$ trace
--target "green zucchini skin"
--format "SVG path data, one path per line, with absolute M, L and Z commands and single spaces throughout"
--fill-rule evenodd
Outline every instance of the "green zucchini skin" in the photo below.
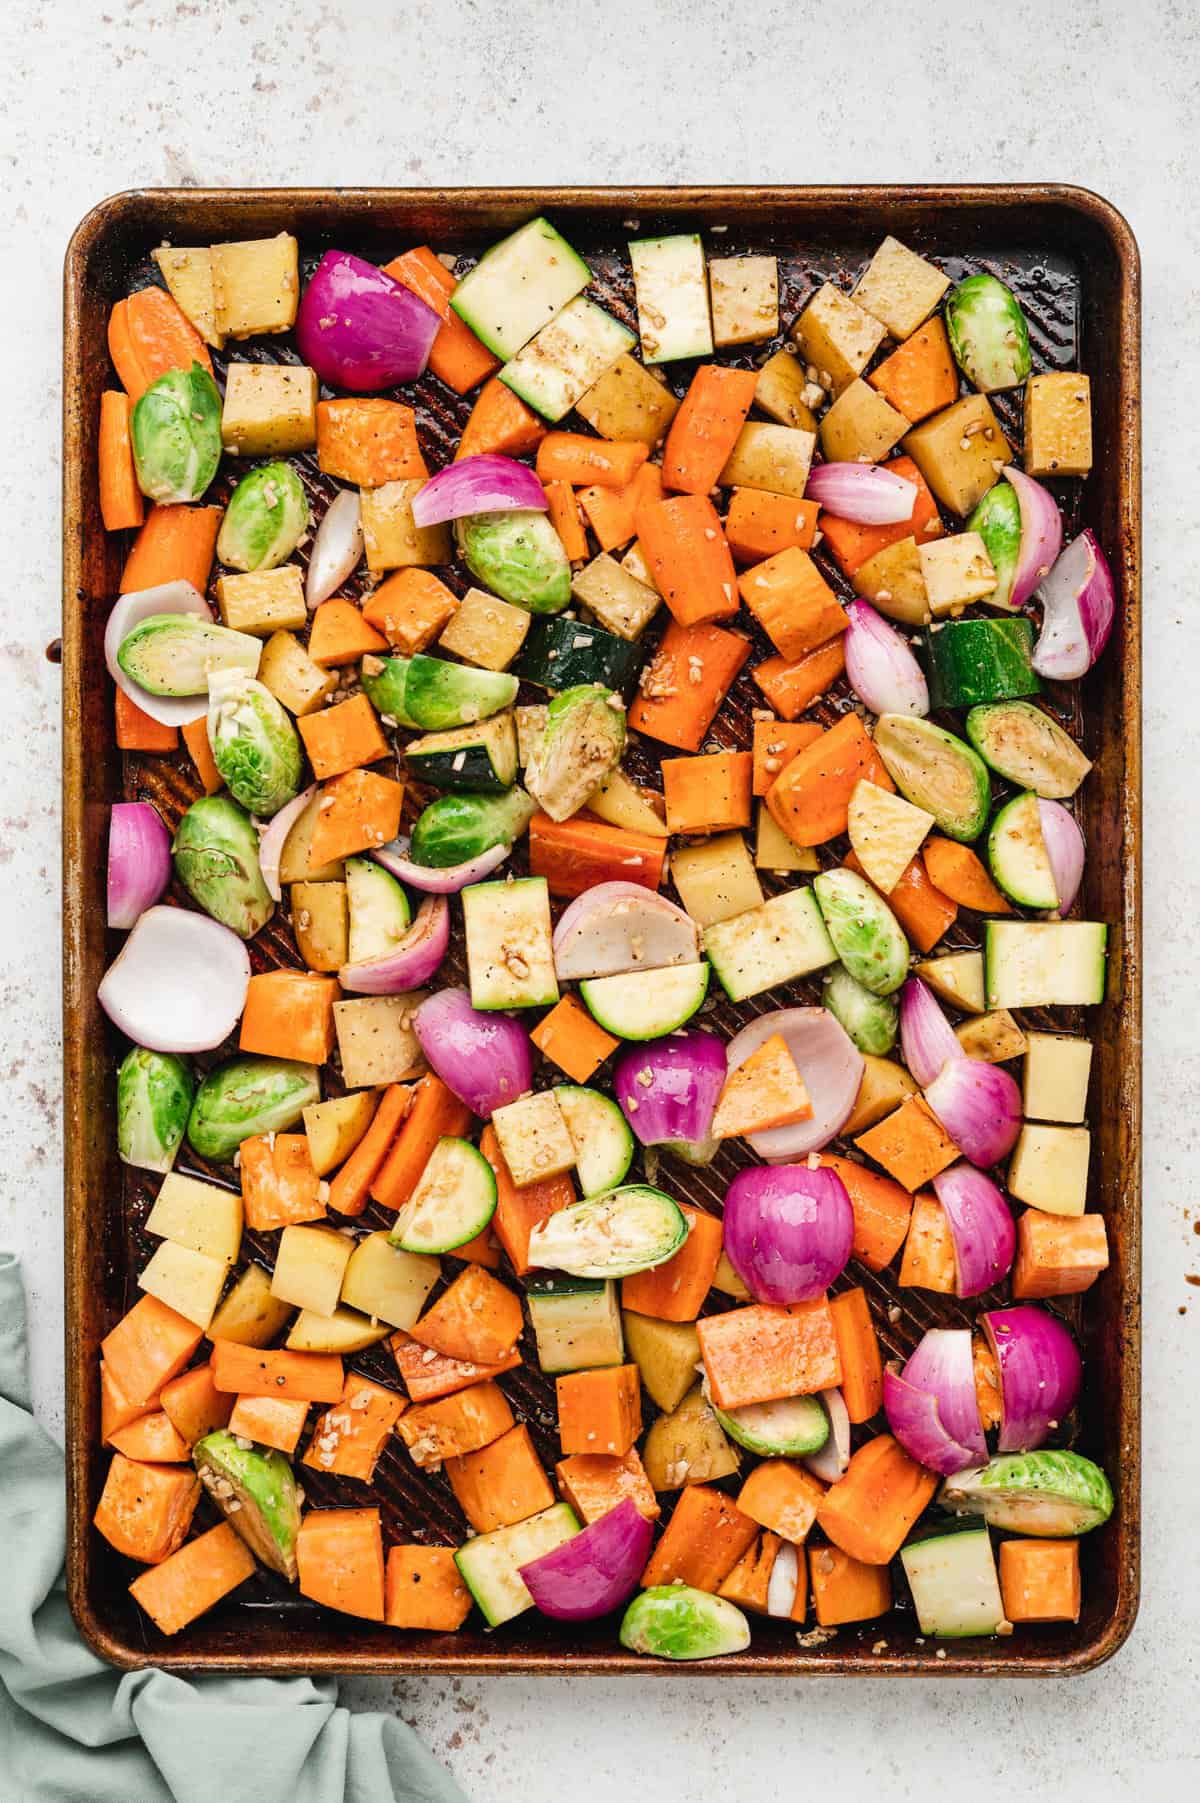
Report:
M 543 688 L 556 691 L 593 682 L 618 691 L 629 700 L 645 659 L 645 652 L 637 644 L 625 640 L 599 626 L 561 617 L 545 616 L 534 618 L 521 650 L 512 667 L 514 674 Z
M 443 791 L 469 791 L 500 794 L 509 791 L 517 774 L 517 749 L 512 712 L 495 716 L 476 725 L 451 729 L 411 741 L 405 748 L 405 758 L 413 777 Z
M 922 644 L 932 709 L 967 707 L 1026 697 L 1041 692 L 1041 683 L 1032 666 L 1033 624 L 1026 616 L 959 619 L 927 630 Z

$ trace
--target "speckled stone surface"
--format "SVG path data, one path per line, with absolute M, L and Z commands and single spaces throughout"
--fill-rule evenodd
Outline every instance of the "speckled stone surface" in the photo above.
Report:
M 1144 1606 L 1132 1643 L 1103 1671 L 1068 1685 L 866 1682 L 507 1680 L 355 1683 L 353 1697 L 403 1713 L 452 1766 L 470 1796 L 493 1803 L 622 1802 L 639 1789 L 660 1799 L 789 1799 L 805 1794 L 902 1803 L 940 1790 L 1096 1803 L 1137 1794 L 1149 1801 L 1195 1794 L 1199 1759 L 1195 1720 L 1200 1579 L 1195 1547 L 1200 1463 L 1194 1413 L 1200 1322 L 1197 1156 L 1200 1080 L 1196 1030 L 1200 943 L 1193 926 L 1200 866 L 1195 827 L 1200 631 L 1196 316 L 1200 310 L 1200 217 L 1193 200 L 1200 142 L 1200 13 L 1188 1 L 1016 0 L 992 8 L 935 0 L 915 8 L 806 0 L 609 0 L 584 8 L 521 0 L 299 0 L 267 10 L 242 0 L 9 0 L 0 68 L 0 287 L 6 351 L 0 489 L 5 548 L 0 614 L 4 757 L 0 761 L 0 911 L 7 937 L 0 983 L 0 1242 L 26 1254 L 39 1408 L 61 1428 L 58 962 L 58 673 L 42 652 L 58 631 L 59 279 L 70 229 L 96 200 L 123 187 L 159 184 L 1067 180 L 1097 188 L 1125 212 L 1141 242 L 1146 286 L 1146 1520 Z

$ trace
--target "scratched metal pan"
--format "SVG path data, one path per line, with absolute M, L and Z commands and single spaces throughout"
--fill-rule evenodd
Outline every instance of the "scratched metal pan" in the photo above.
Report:
M 115 1665 L 251 1672 L 624 1673 L 664 1678 L 679 1667 L 636 1660 L 618 1647 L 614 1622 L 567 1629 L 527 1614 L 495 1634 L 411 1635 L 333 1615 L 259 1577 L 173 1641 L 162 1638 L 127 1596 L 133 1570 L 89 1526 L 108 1460 L 99 1445 L 98 1342 L 136 1295 L 151 1186 L 119 1165 L 114 1144 L 114 1069 L 120 1049 L 94 998 L 114 946 L 104 927 L 104 851 L 108 804 L 123 797 L 151 797 L 172 822 L 197 792 L 188 759 L 119 754 L 101 642 L 125 547 L 101 529 L 96 481 L 98 396 L 110 379 L 104 332 L 111 303 L 153 277 L 148 253 L 164 239 L 185 244 L 295 232 L 308 266 L 330 244 L 380 260 L 423 240 L 469 257 L 534 212 L 548 211 L 595 268 L 601 300 L 626 321 L 634 319 L 624 240 L 632 233 L 721 228 L 709 242 L 727 251 L 771 251 L 779 258 L 784 325 L 825 275 L 854 275 L 889 231 L 940 260 L 954 276 L 990 268 L 1014 286 L 1029 318 L 1036 368 L 1081 367 L 1091 376 L 1098 465 L 1088 482 L 1059 485 L 1070 529 L 1091 525 L 1112 558 L 1120 596 L 1113 644 L 1078 696 L 1061 698 L 1097 767 L 1080 798 L 1089 851 L 1081 913 L 1112 923 L 1111 997 L 1089 1020 L 1097 1042 L 1090 1113 L 1094 1142 L 1093 1205 L 1108 1219 L 1113 1265 L 1072 1311 L 1087 1357 L 1087 1386 L 1073 1442 L 1110 1471 L 1118 1500 L 1112 1520 L 1083 1543 L 1083 1614 L 1078 1625 L 1024 1628 L 1008 1640 L 920 1644 L 912 1609 L 902 1602 L 887 1619 L 804 1642 L 787 1625 L 755 1620 L 753 1648 L 705 1669 L 714 1674 L 1062 1675 L 1092 1668 L 1122 1645 L 1136 1617 L 1139 1572 L 1140 934 L 1139 274 L 1137 246 L 1121 215 L 1095 194 L 1061 186 L 932 188 L 142 191 L 110 198 L 83 219 L 68 250 L 65 275 L 63 700 L 65 1181 L 69 1596 L 86 1639 Z M 458 1543 L 465 1528 L 444 1477 L 419 1474 L 398 1446 L 384 1454 L 373 1490 L 389 1538 Z M 865 1285 L 887 1354 L 904 1355 L 930 1324 L 963 1319 L 955 1301 L 906 1290 L 853 1266 L 844 1280 Z M 553 1391 L 532 1360 L 502 1383 L 548 1465 L 555 1456 Z M 470 406 L 428 377 L 415 390 L 420 431 L 435 458 L 450 445 Z M 678 1195 L 717 1209 L 731 1168 L 726 1152 L 709 1174 L 674 1165 L 663 1174 Z M 755 690 L 744 672 L 713 730 L 721 744 L 746 745 Z M 315 1504 L 362 1502 L 362 1486 L 305 1469 L 305 1484 Z M 801 983 L 785 993 L 715 1010 L 726 1032 L 769 1006 L 815 998 Z M 299 962 L 282 921 L 254 944 L 255 967 Z M 248 355 L 297 359 L 290 341 L 257 343 Z M 357 1362 L 386 1378 L 390 1360 L 377 1350 Z M 657 783 L 656 759 L 643 745 L 641 778 Z M 1004 420 L 1020 434 L 1012 396 L 1001 397 Z M 304 474 L 318 497 L 325 481 L 310 460 Z M 829 718 L 845 700 L 836 692 L 824 703 Z

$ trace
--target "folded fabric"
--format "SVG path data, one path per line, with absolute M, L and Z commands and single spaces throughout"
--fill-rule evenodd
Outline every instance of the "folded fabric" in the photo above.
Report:
M 337 1703 L 337 1681 L 205 1677 L 189 1680 L 153 1669 L 122 1675 L 99 1660 L 81 1641 L 69 1612 L 61 1579 L 66 1527 L 62 1453 L 31 1415 L 24 1296 L 18 1259 L 0 1252 L 0 1570 L 0 1795 L 6 1803 L 307 1803 L 467 1803 L 463 1792 L 402 1721 L 379 1713 L 352 1714 Z

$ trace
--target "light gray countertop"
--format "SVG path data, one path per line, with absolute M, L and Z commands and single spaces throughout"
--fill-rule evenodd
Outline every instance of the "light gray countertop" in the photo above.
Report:
M 1107 0 L 1010 0 L 1004 7 L 935 0 L 916 7 L 807 0 L 606 0 L 583 9 L 544 0 L 300 0 L 270 10 L 239 0 L 10 0 L 0 70 L 0 287 L 6 348 L 0 491 L 7 550 L 0 600 L 0 910 L 10 947 L 1 977 L 0 1244 L 24 1251 L 32 1306 L 35 1382 L 43 1418 L 62 1428 L 58 950 L 58 673 L 42 654 L 59 629 L 60 262 L 72 227 L 98 199 L 123 187 L 173 185 L 1061 180 L 1096 188 L 1126 213 L 1140 241 L 1145 272 L 1146 714 L 1145 1560 L 1143 1613 L 1131 1644 L 1102 1672 L 1069 1684 L 737 1681 L 460 1680 L 354 1684 L 354 1695 L 404 1714 L 453 1767 L 470 1796 L 501 1803 L 549 1803 L 568 1791 L 593 1803 L 624 1803 L 633 1786 L 659 1798 L 789 1799 L 806 1793 L 895 1802 L 949 1789 L 1087 1803 L 1135 1794 L 1173 1800 L 1196 1788 L 1197 1498 L 1200 1470 L 1195 1414 L 1200 1296 L 1184 1279 L 1200 1270 L 1198 1144 L 1196 768 L 1200 768 L 1200 548 L 1198 387 L 1200 18 L 1193 5 Z

